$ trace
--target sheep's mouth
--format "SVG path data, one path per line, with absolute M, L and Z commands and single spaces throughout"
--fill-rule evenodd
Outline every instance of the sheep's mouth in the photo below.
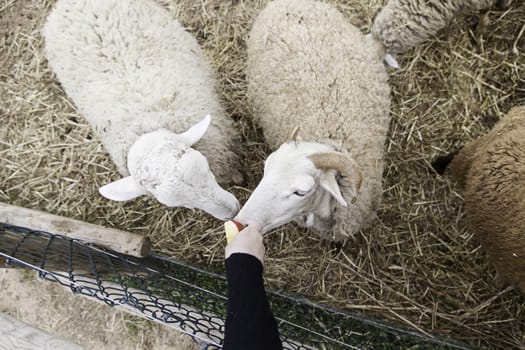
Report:
M 293 219 L 294 218 L 290 219 L 289 217 L 281 216 L 283 217 L 278 218 L 271 223 L 267 225 L 263 226 L 262 233 L 264 236 L 272 230 L 288 223 L 292 221 Z

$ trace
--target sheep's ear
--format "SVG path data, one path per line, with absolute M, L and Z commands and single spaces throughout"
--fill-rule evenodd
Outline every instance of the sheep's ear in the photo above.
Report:
M 342 195 L 339 186 L 337 182 L 336 177 L 337 172 L 334 170 L 327 170 L 322 173 L 320 180 L 320 186 L 332 195 L 337 201 L 341 206 L 347 207 L 347 204 Z
M 401 68 L 400 67 L 395 56 L 389 53 L 387 53 L 384 58 L 384 62 L 390 67 L 397 69 Z
M 186 142 L 187 146 L 191 146 L 200 140 L 205 133 L 209 126 L 212 116 L 208 115 L 202 120 L 180 135 Z
M 136 184 L 135 180 L 130 176 L 118 180 L 103 186 L 99 188 L 99 193 L 106 198 L 111 200 L 118 201 L 125 201 L 130 200 L 143 195 L 147 194 L 145 190 Z

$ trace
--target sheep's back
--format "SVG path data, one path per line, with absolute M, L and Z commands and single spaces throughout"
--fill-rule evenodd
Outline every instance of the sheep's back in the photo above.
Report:
M 143 111 L 178 110 L 180 114 L 195 114 L 194 106 L 199 106 L 199 116 L 206 112 L 204 107 L 214 100 L 212 88 L 214 78 L 208 62 L 197 41 L 165 10 L 150 0 L 111 1 L 93 0 L 58 1 L 49 17 L 44 30 L 46 41 L 46 52 L 49 63 L 67 93 L 90 122 L 97 126 L 105 124 L 105 113 L 121 114 L 120 118 L 131 118 Z
M 389 121 L 390 91 L 385 70 L 380 58 L 380 50 L 334 8 L 324 3 L 309 1 L 274 1 L 259 15 L 251 30 L 248 46 L 247 74 L 249 99 L 255 109 L 255 118 L 263 128 L 266 139 L 272 148 L 277 148 L 295 126 L 300 126 L 299 135 L 306 141 L 317 141 L 328 138 L 345 141 L 356 148 L 366 145 L 371 135 L 381 135 L 372 142 L 382 146 Z
M 525 293 L 525 233 L 523 229 L 525 225 L 525 107 L 513 108 L 489 133 L 481 138 L 483 146 L 479 149 L 468 172 L 465 184 L 465 205 L 468 219 L 475 232 L 479 234 L 482 245 L 494 264 L 500 276 L 504 281 L 518 286 Z

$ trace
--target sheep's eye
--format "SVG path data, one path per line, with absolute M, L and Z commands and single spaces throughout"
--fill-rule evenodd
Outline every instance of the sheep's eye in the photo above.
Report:
M 309 191 L 305 191 L 297 190 L 293 192 L 293 194 L 300 197 L 304 197 L 308 192 L 309 194 Z

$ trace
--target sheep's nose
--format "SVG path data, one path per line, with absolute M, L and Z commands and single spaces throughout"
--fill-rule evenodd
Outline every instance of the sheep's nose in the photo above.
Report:
M 235 202 L 235 207 L 231 213 L 223 219 L 225 220 L 223 221 L 228 221 L 234 219 L 238 212 L 239 212 L 240 208 L 240 206 L 238 202 L 236 204 Z
M 236 197 L 232 194 L 228 192 L 230 198 L 229 199 L 228 204 L 223 207 L 226 209 L 225 211 L 223 220 L 227 221 L 233 219 L 237 214 L 240 210 L 240 206 L 239 202 Z

